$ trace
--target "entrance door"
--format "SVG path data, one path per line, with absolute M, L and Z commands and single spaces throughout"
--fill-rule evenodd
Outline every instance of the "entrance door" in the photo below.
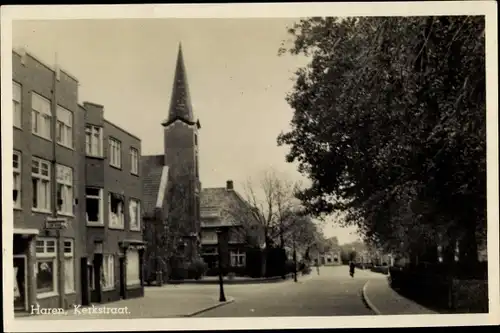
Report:
M 119 263 L 120 283 L 120 297 L 123 299 L 127 298 L 126 297 L 126 288 L 125 273 L 126 275 L 125 266 L 125 257 L 120 257 L 119 259 Z
M 27 293 L 28 289 L 27 276 L 27 260 L 26 255 L 14 255 L 14 309 L 18 311 L 27 311 L 28 307 L 27 300 L 28 302 Z
M 82 300 L 81 298 L 82 305 L 90 305 L 90 284 L 92 275 L 92 266 L 88 264 L 87 259 L 88 258 L 81 258 L 80 268 L 81 276 L 81 282 Z

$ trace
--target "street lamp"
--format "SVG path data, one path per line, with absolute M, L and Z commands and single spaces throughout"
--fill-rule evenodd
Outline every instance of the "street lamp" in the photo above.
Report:
M 219 292 L 220 290 L 219 301 L 222 302 L 226 302 L 226 297 L 225 297 L 223 281 L 222 260 L 222 254 L 221 237 L 222 231 L 223 230 L 219 229 L 215 232 L 217 233 L 218 251 L 218 257 L 219 285 Z

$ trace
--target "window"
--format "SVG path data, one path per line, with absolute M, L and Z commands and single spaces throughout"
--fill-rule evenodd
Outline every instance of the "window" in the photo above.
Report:
M 140 285 L 141 281 L 140 280 L 140 271 L 139 254 L 137 250 L 133 249 L 132 249 L 128 251 L 127 250 L 126 275 L 126 282 L 127 286 L 134 285 Z
M 21 85 L 13 81 L 13 126 L 20 128 L 22 127 L 22 92 Z
M 57 108 L 56 139 L 58 143 L 64 146 L 69 148 L 73 148 L 73 113 L 70 111 L 58 105 Z
M 216 244 L 218 241 L 218 237 L 216 232 L 214 231 L 203 231 L 202 234 L 202 243 L 207 243 Z
M 32 132 L 37 135 L 47 139 L 51 141 L 51 121 L 52 117 L 51 112 L 51 105 L 49 100 L 33 92 L 32 93 Z
M 237 251 L 231 251 L 230 254 L 231 266 L 234 267 L 241 267 L 245 266 L 245 264 L 246 254 L 243 252 L 239 250 L 235 250 Z
M 140 203 L 139 201 L 134 199 L 130 199 L 129 204 L 130 225 L 130 230 L 136 231 L 140 231 L 141 229 L 140 221 L 141 221 Z
M 73 215 L 73 169 L 62 165 L 57 165 L 56 168 L 57 194 L 57 213 L 65 215 Z
M 86 187 L 86 209 L 87 223 L 92 224 L 97 224 L 102 225 L 104 224 L 103 213 L 103 202 L 102 189 L 98 188 L 94 188 Z
M 72 239 L 64 240 L 64 263 L 65 293 L 71 293 L 75 292 L 75 271 L 74 246 L 74 242 Z
M 109 140 L 109 148 L 110 152 L 109 153 L 110 165 L 119 168 L 121 168 L 121 142 L 115 139 L 111 138 Z
M 55 239 L 48 238 L 44 239 L 38 238 L 36 241 L 36 263 L 35 267 L 36 281 L 36 285 L 38 297 L 51 296 L 57 294 L 57 267 L 56 262 L 57 244 Z
M 103 143 L 102 128 L 97 126 L 87 125 L 85 130 L 86 136 L 86 153 L 88 156 L 103 157 Z
M 114 259 L 113 255 L 104 255 L 103 258 L 103 263 L 101 273 L 101 286 L 103 290 L 109 290 L 114 289 L 115 284 L 114 277 Z
M 50 174 L 51 170 L 49 162 L 35 157 L 33 157 L 32 164 L 32 205 L 32 209 L 36 211 L 50 212 L 50 194 L 51 193 L 50 186 Z
M 20 208 L 21 206 L 21 153 L 14 150 L 13 155 L 13 202 L 14 208 Z
M 138 175 L 139 171 L 139 154 L 137 149 L 133 148 L 130 149 L 131 163 L 131 173 L 135 175 Z
M 109 201 L 109 228 L 120 229 L 124 229 L 124 202 L 123 198 L 113 193 L 110 193 L 108 203 Z

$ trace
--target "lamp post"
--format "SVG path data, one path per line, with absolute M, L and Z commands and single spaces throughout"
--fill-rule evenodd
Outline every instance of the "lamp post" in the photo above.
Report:
M 219 301 L 222 302 L 226 302 L 226 297 L 225 297 L 223 281 L 222 260 L 222 254 L 221 237 L 222 231 L 223 230 L 219 229 L 215 232 L 217 233 L 218 251 L 218 258 L 219 288 L 219 293 L 220 291 L 219 297 Z

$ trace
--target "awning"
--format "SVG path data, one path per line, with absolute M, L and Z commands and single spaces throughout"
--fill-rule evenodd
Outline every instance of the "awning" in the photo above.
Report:
M 119 242 L 120 247 L 125 248 L 132 247 L 139 248 L 144 248 L 147 243 L 147 242 L 141 240 L 127 239 Z
M 25 235 L 32 235 L 34 236 L 39 234 L 39 230 L 38 229 L 30 228 L 14 228 L 13 231 L 14 234 Z

